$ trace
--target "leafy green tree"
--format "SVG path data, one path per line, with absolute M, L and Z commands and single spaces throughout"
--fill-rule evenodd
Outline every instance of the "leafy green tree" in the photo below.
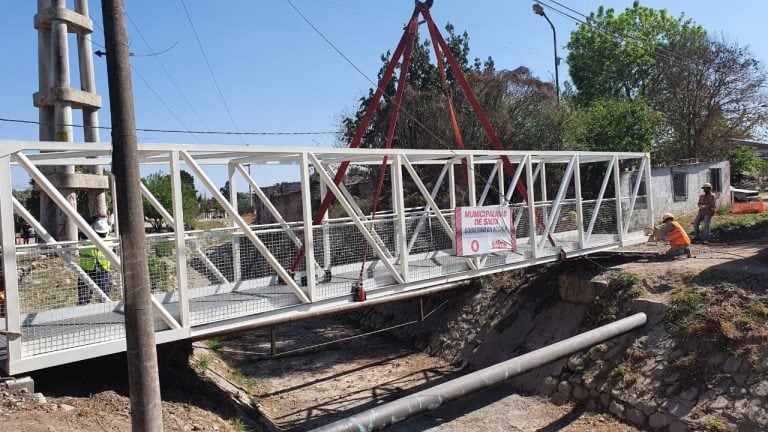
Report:
M 193 177 L 187 172 L 182 170 L 180 174 L 181 180 L 182 206 L 184 215 L 183 219 L 186 226 L 191 226 L 192 222 L 198 213 L 199 205 L 198 196 Z M 161 172 L 156 172 L 146 177 L 142 178 L 142 182 L 166 210 L 172 209 L 172 197 L 171 178 L 169 174 L 165 174 Z M 160 230 L 164 225 L 164 220 L 160 214 L 145 198 L 143 201 L 144 215 L 145 219 L 151 224 L 156 231 Z
M 732 148 L 729 154 L 728 159 L 730 163 L 731 173 L 731 178 L 736 182 L 740 182 L 745 173 L 760 171 L 766 169 L 766 163 L 758 157 L 754 149 L 748 146 L 739 145 Z
M 649 108 L 647 104 L 640 102 L 609 100 L 595 101 L 588 107 L 575 110 L 567 121 L 566 134 L 570 148 L 588 151 L 648 152 L 652 150 L 652 145 L 663 127 L 663 117 Z
M 504 147 L 510 149 L 563 149 L 562 131 L 566 112 L 555 103 L 554 86 L 533 76 L 530 70 L 523 67 L 513 70 L 497 70 L 492 58 L 484 60 L 477 58 L 471 61 L 468 33 L 458 34 L 450 23 L 446 27 L 446 41 L 473 91 Z M 449 150 L 458 148 L 448 107 L 449 99 L 454 106 L 464 146 L 468 149 L 491 149 L 491 144 L 464 92 L 453 73 L 447 72 L 447 95 L 435 63 L 431 41 L 416 42 L 407 75 L 404 97 L 393 144 L 397 148 L 408 148 Z M 361 146 L 375 148 L 384 147 L 396 90 L 396 80 L 392 79 L 386 89 L 385 95 L 364 135 Z M 349 145 L 374 93 L 372 88 L 366 97 L 360 99 L 358 108 L 354 114 L 342 119 L 341 145 Z M 406 191 L 406 205 L 422 205 L 424 200 L 414 188 Z M 421 178 L 436 179 L 439 167 L 419 167 Z M 390 181 L 385 180 L 382 198 L 386 202 L 389 196 Z M 392 55 L 388 53 L 382 57 L 381 76 Z M 378 167 L 370 169 L 369 178 L 378 179 Z M 486 175 L 484 166 L 477 170 L 480 176 Z M 438 194 L 439 202 L 447 196 Z
M 658 10 L 641 6 L 636 0 L 632 7 L 617 15 L 614 9 L 601 7 L 573 32 L 567 46 L 569 53 L 567 59 L 572 80 L 577 89 L 576 102 L 584 106 L 598 100 L 613 99 L 632 101 L 644 98 L 655 78 L 655 60 L 662 55 L 673 57 L 680 56 L 669 49 L 670 42 L 691 35 L 704 35 L 704 30 L 690 20 L 683 17 L 672 17 L 663 9 Z

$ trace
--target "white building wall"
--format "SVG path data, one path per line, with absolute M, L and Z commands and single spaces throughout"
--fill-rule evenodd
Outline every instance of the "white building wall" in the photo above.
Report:
M 697 210 L 698 196 L 703 193 L 701 185 L 707 182 L 715 183 L 712 177 L 713 173 L 712 169 L 720 169 L 720 190 L 714 192 L 717 197 L 718 206 L 730 206 L 730 164 L 726 161 L 720 162 L 705 162 L 693 164 L 659 167 L 651 169 L 651 188 L 653 196 L 654 210 L 654 215 L 656 219 L 663 213 L 671 213 L 677 217 L 687 214 L 695 214 Z M 675 173 L 685 173 L 685 197 L 675 197 L 673 186 L 673 178 Z M 629 183 L 637 173 L 633 172 L 623 172 L 621 178 L 623 192 L 629 190 Z

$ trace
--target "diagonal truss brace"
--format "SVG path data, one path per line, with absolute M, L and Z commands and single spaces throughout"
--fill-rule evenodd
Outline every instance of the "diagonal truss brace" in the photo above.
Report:
M 362 222 L 363 218 L 356 212 L 354 208 L 342 193 L 321 163 L 313 154 L 307 153 L 309 161 L 315 168 L 321 180 L 329 189 L 348 214 L 355 225 L 368 242 L 372 249 L 378 256 L 381 261 L 398 283 L 404 283 L 404 279 L 397 270 L 388 256 L 392 256 L 382 249 L 368 228 Z
M 210 179 L 193 158 L 185 150 L 178 153 L 189 167 L 217 201 L 243 232 L 244 236 L 247 237 L 275 271 L 284 283 L 293 290 L 295 295 L 304 303 L 311 303 L 309 299 L 287 271 L 286 271 L 275 257 L 257 236 L 251 231 L 250 227 L 228 200 L 223 196 Z
M 90 226 L 76 210 L 71 206 L 67 200 L 33 164 L 23 153 L 16 153 L 13 157 L 24 169 L 37 184 L 49 197 L 77 226 L 86 236 L 105 256 L 115 267 L 115 271 L 122 271 L 121 261 L 114 251 L 106 243 Z M 154 296 L 150 296 L 152 304 L 160 315 L 162 320 L 173 329 L 179 329 L 182 327 Z

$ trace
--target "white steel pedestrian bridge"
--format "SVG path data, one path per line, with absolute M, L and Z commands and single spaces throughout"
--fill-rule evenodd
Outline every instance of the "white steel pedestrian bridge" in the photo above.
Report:
M 145 206 L 151 206 L 164 218 L 165 231 L 146 234 L 157 343 L 210 336 L 254 327 L 286 317 L 306 317 L 356 302 L 352 289 L 362 287 L 371 301 L 494 273 L 563 259 L 645 241 L 644 230 L 652 225 L 649 155 L 641 153 L 610 153 L 511 151 L 281 148 L 275 147 L 155 144 L 139 146 L 143 176 L 158 171 L 171 178 L 171 199 L 155 196 L 144 186 Z M 45 168 L 67 166 L 102 166 L 109 172 L 111 151 L 109 144 L 0 141 L 0 228 L 5 310 L 0 321 L 0 367 L 10 375 L 126 350 L 122 292 L 130 280 L 121 280 L 119 231 L 102 241 L 73 207 L 72 191 L 58 190 Z M 468 257 L 456 256 L 454 207 L 491 205 L 512 207 L 517 248 Z M 32 180 L 38 193 L 48 195 L 66 223 L 75 224 L 85 241 L 59 241 L 15 195 Z M 225 227 L 199 230 L 184 214 L 182 187 L 185 172 L 194 177 L 199 193 L 219 201 Z M 93 242 L 111 261 L 112 289 L 107 294 L 78 267 L 78 251 Z M 279 178 L 294 178 L 300 186 L 278 204 L 254 178 L 267 169 Z M 237 211 L 237 194 L 250 191 L 268 224 L 253 224 Z M 383 197 L 376 213 L 371 215 L 371 199 L 381 165 L 388 167 Z M 24 245 L 16 239 L 18 224 L 25 221 L 35 230 L 37 240 Z M 312 224 L 325 194 L 336 196 L 328 215 Z M 90 287 L 94 294 L 90 304 L 78 305 L 78 279 Z M 111 214 L 121 205 L 108 191 Z M 349 165 L 346 175 L 333 179 L 346 161 Z M 229 179 L 229 196 L 222 196 L 223 179 Z

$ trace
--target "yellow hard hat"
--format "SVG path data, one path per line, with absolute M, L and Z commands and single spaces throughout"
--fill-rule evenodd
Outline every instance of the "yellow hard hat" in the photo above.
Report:
M 702 189 L 712 189 L 712 184 L 708 182 L 707 182 L 702 185 Z
M 675 220 L 674 219 L 674 215 L 670 213 L 664 213 L 662 216 L 662 221 L 666 221 L 669 219 Z
M 573 219 L 575 219 L 579 216 L 578 215 L 576 211 L 570 211 L 569 213 L 568 211 L 568 216 Z

